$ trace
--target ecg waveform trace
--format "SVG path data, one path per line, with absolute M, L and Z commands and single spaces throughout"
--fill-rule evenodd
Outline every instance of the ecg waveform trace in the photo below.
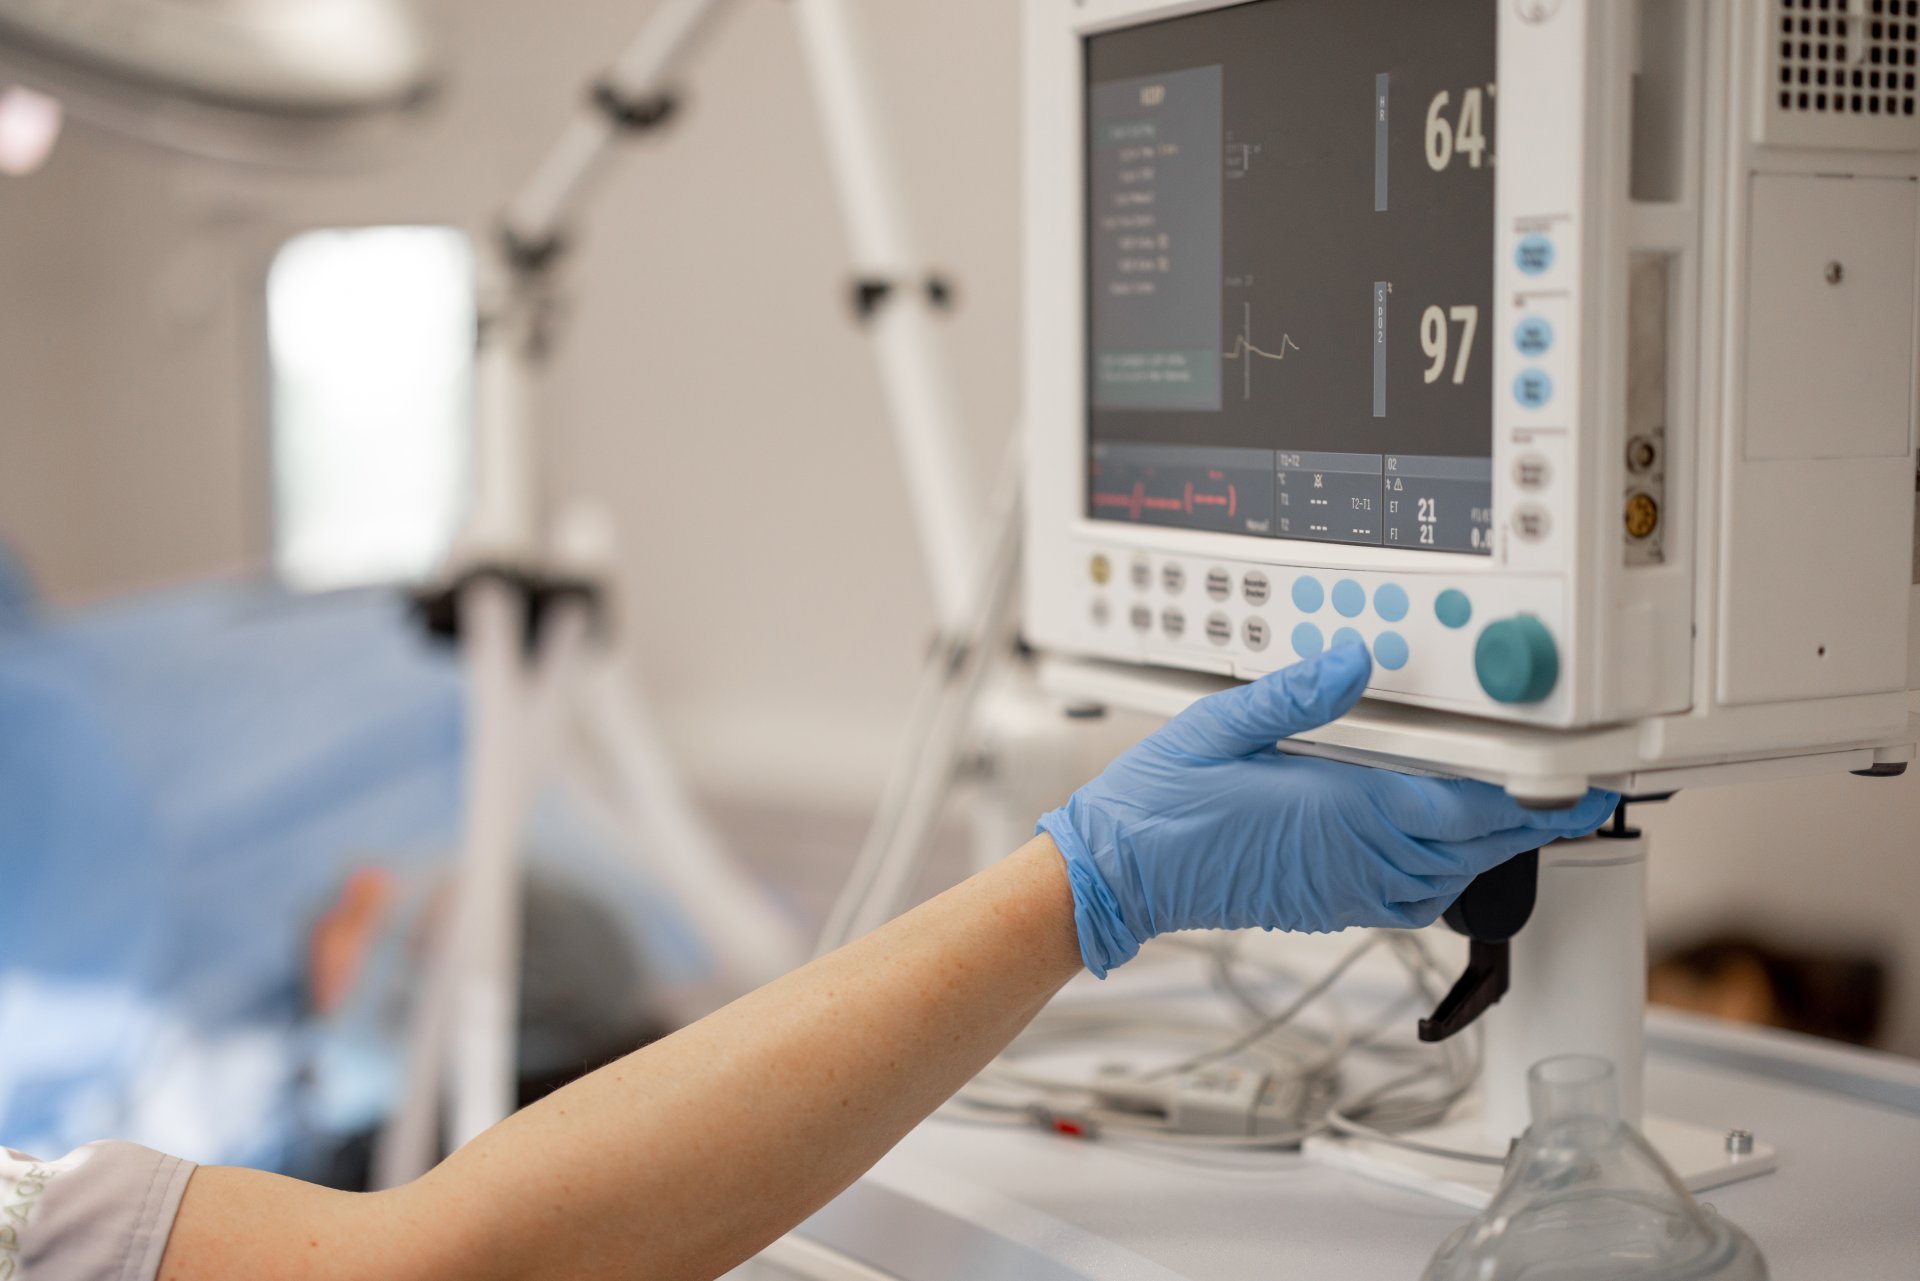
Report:
M 1252 340 L 1251 302 L 1243 303 L 1243 330 L 1235 339 L 1234 346 L 1222 355 L 1227 360 L 1242 360 L 1243 384 L 1243 400 L 1251 400 L 1253 362 L 1256 358 L 1279 362 L 1284 360 L 1289 350 L 1299 352 L 1300 348 L 1286 332 L 1282 334 L 1277 351 L 1270 351 L 1256 345 Z
M 1199 487 L 1191 480 L 1185 482 L 1179 495 L 1149 493 L 1145 480 L 1137 480 L 1129 491 L 1096 491 L 1093 495 L 1094 507 L 1110 512 L 1125 512 L 1130 520 L 1139 521 L 1145 512 L 1156 511 L 1193 515 L 1199 509 L 1222 510 L 1229 519 L 1237 516 L 1239 507 L 1237 486 L 1226 479 L 1223 473 L 1209 470 L 1206 480 L 1219 488 Z

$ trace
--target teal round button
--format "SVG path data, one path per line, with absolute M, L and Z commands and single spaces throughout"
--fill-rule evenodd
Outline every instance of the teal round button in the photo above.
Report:
M 1554 689 L 1558 675 L 1557 648 L 1549 630 L 1537 619 L 1527 615 L 1491 622 L 1479 635 L 1475 649 L 1475 670 L 1480 685 L 1490 698 L 1504 704 L 1531 704 L 1545 699 Z
M 1341 579 L 1332 588 L 1332 600 L 1335 610 L 1341 615 L 1348 618 L 1358 617 L 1366 608 L 1366 593 L 1359 583 L 1350 579 Z
M 1472 604 L 1466 594 L 1456 589 L 1447 589 L 1439 593 L 1435 601 L 1435 611 L 1439 622 L 1445 627 L 1456 630 L 1465 627 L 1472 617 Z
M 1295 580 L 1291 589 L 1291 598 L 1296 608 L 1302 612 L 1310 614 L 1318 611 L 1324 602 L 1325 592 L 1319 580 L 1310 576 L 1302 576 Z
M 1294 628 L 1291 635 L 1292 646 L 1299 658 L 1306 659 L 1317 656 L 1324 649 L 1324 639 L 1320 628 L 1309 622 L 1302 622 Z
M 1377 588 L 1374 594 L 1374 603 L 1375 611 L 1384 622 L 1398 623 L 1406 617 L 1409 607 L 1409 599 L 1405 589 L 1394 583 L 1387 583 Z
M 1376 661 L 1383 669 L 1396 671 L 1404 667 L 1411 657 L 1408 643 L 1402 635 L 1391 630 L 1381 633 L 1375 640 L 1373 647 L 1373 654 Z
M 1330 641 L 1330 647 L 1335 648 L 1351 644 L 1364 646 L 1365 642 L 1361 634 L 1355 629 L 1348 627 L 1342 627 L 1334 632 Z

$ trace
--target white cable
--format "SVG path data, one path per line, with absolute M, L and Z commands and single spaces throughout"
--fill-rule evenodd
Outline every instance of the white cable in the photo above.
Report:
M 1352 1121 L 1336 1110 L 1328 1114 L 1327 1127 L 1338 1133 L 1429 1155 L 1479 1164 L 1501 1166 L 1505 1165 L 1505 1157 L 1431 1144 L 1396 1134 L 1378 1130 Z
M 1267 1017 L 1236 1040 L 1206 1053 L 1149 1074 L 1148 1079 L 1155 1079 L 1215 1062 L 1250 1048 L 1257 1041 L 1283 1026 L 1331 988 L 1346 971 L 1378 943 L 1379 935 L 1369 935 L 1362 943 L 1345 954 L 1322 978 L 1276 1014 Z
M 907 749 L 901 753 L 848 878 L 822 929 L 816 954 L 833 950 L 898 915 L 922 867 L 954 773 L 973 739 L 974 709 L 999 648 L 1009 642 L 1021 526 L 1019 492 L 1020 454 L 1017 437 L 1009 445 L 989 524 L 992 537 L 973 587 L 963 629 L 943 631 L 923 667 L 908 719 Z
M 1236 1035 L 1173 998 L 1095 1001 L 1050 1009 L 936 1115 L 963 1124 L 1034 1127 L 1119 1144 L 1180 1160 L 1180 1152 L 1241 1152 L 1269 1157 L 1296 1148 L 1309 1136 L 1329 1130 L 1455 1158 L 1500 1164 L 1496 1158 L 1401 1138 L 1397 1131 L 1417 1129 L 1441 1120 L 1470 1088 L 1478 1072 L 1477 1030 L 1434 1046 L 1382 1043 L 1382 1037 L 1411 1004 L 1434 1001 L 1446 978 L 1422 940 L 1400 931 L 1372 933 L 1311 981 L 1278 966 L 1240 956 L 1238 936 L 1211 941 L 1168 940 L 1166 945 L 1205 957 L 1213 987 L 1244 1025 Z M 1258 1136 L 1181 1131 L 1172 1124 L 1173 1098 L 1186 1074 L 1234 1058 L 1272 1083 L 1297 1091 L 1296 1125 Z M 1051 1074 L 1019 1066 L 1020 1059 L 1048 1050 L 1095 1048 L 1104 1041 L 1204 1047 L 1173 1063 L 1143 1071 L 1111 1068 L 1077 1077 Z M 1333 988 L 1362 956 L 1383 943 L 1407 972 L 1408 990 L 1356 1030 L 1349 1027 Z M 1389 1062 L 1421 1057 L 1418 1065 L 1356 1095 L 1343 1097 L 1342 1068 L 1357 1053 Z M 1272 1012 L 1236 971 L 1247 965 L 1301 989 L 1279 1009 Z M 1331 1027 L 1315 1026 L 1303 1020 L 1309 1007 L 1333 1016 Z

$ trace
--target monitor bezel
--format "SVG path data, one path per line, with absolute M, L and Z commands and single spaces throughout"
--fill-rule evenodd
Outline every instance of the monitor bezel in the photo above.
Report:
M 1045 360 L 1035 351 L 1038 334 L 1027 335 L 1030 474 L 1036 481 L 1029 502 L 1055 504 L 1064 497 L 1071 506 L 1067 539 L 1099 541 L 1125 548 L 1291 567 L 1444 573 L 1450 576 L 1496 572 L 1502 559 L 1503 497 L 1497 413 L 1489 424 L 1489 456 L 1493 462 L 1493 549 L 1483 553 L 1259 536 L 1096 519 L 1087 514 L 1090 407 L 1087 280 L 1086 41 L 1094 36 L 1265 0 L 1085 0 L 1070 19 L 1057 22 L 1053 40 L 1031 39 L 1027 55 L 1058 60 L 1053 67 L 1028 65 L 1029 93 L 1055 85 L 1048 107 L 1028 114 L 1056 122 L 1051 138 L 1029 137 L 1029 244 L 1027 275 L 1029 325 L 1050 314 L 1047 339 L 1059 344 Z M 1496 172 L 1495 215 L 1488 232 L 1498 298 L 1501 273 L 1497 262 L 1502 193 Z M 1032 247 L 1043 239 L 1072 246 L 1072 252 L 1042 256 Z M 1063 153 L 1068 165 L 1038 159 L 1047 152 Z M 1074 426 L 1070 434 L 1057 429 L 1063 410 Z M 1498 344 L 1489 342 L 1497 356 L 1490 375 L 1499 386 Z

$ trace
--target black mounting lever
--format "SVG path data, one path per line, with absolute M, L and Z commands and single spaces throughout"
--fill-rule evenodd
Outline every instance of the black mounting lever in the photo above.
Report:
M 1508 991 L 1510 975 L 1509 944 L 1531 915 L 1537 893 L 1538 849 L 1522 854 L 1476 877 L 1443 916 L 1448 925 L 1470 940 L 1469 966 L 1429 1017 L 1419 1020 L 1418 1035 L 1422 1042 L 1439 1042 L 1461 1032 Z

